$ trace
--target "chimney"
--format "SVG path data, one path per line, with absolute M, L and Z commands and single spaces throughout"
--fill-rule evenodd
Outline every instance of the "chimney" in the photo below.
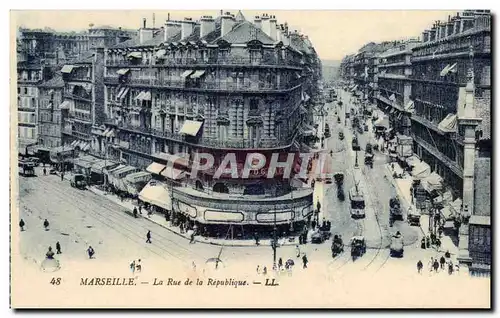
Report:
M 215 30 L 215 21 L 212 16 L 202 16 L 200 20 L 200 38 L 202 38 L 204 37 Z
M 261 28 L 263 32 L 269 36 L 270 36 L 271 30 L 270 18 L 268 14 L 266 13 L 265 12 L 262 16 L 262 23 L 261 21 L 262 26 Z
M 235 22 L 234 16 L 229 12 L 225 12 L 221 17 L 221 37 L 225 35 L 231 31 L 233 26 L 234 26 Z
M 275 15 L 271 16 L 269 21 L 270 25 L 270 34 L 269 34 L 271 38 L 275 41 L 277 40 L 277 21 Z
M 165 22 L 164 40 L 165 42 L 172 38 L 174 36 L 181 30 L 181 26 L 178 22 L 169 20 Z
M 168 13 L 167 16 L 167 21 L 170 21 L 170 13 Z
M 258 15 L 254 17 L 254 24 L 256 28 L 261 29 L 262 27 L 262 22 L 260 16 L 258 16 Z
M 435 25 L 434 25 L 429 32 L 429 42 L 432 42 L 436 40 L 436 30 Z
M 461 25 L 461 18 L 458 14 L 458 12 L 456 18 L 455 16 L 454 25 L 454 34 L 458 34 L 460 33 Z
M 181 26 L 181 39 L 185 39 L 191 35 L 193 31 L 193 25 L 194 23 L 191 18 L 186 17 L 183 21 L 180 22 Z
M 139 31 L 139 40 L 140 44 L 142 44 L 152 39 L 153 37 L 153 35 L 154 29 L 150 28 L 146 28 L 146 20 L 144 17 L 143 22 L 143 29 L 142 27 Z
M 440 28 L 440 37 L 441 39 L 446 37 L 447 35 L 447 29 L 446 24 L 445 22 L 441 22 L 439 26 Z
M 281 28 L 282 25 L 277 25 L 276 28 L 276 41 L 283 41 L 282 29 Z
M 452 19 L 450 19 L 446 25 L 446 36 L 450 36 L 454 34 L 454 20 Z
M 429 32 L 430 31 L 426 30 L 422 33 L 422 42 L 425 43 L 429 41 Z

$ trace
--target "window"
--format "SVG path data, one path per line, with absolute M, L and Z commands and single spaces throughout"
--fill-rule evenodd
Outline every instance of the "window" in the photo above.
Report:
M 19 86 L 17 89 L 17 93 L 20 94 L 21 94 L 21 89 Z
M 228 188 L 225 184 L 221 183 L 216 183 L 213 187 L 213 192 L 222 193 L 229 193 L 229 189 Z
M 250 102 L 250 111 L 251 113 L 255 113 L 259 111 L 259 101 L 256 99 L 251 99 Z
M 28 93 L 28 89 L 26 86 L 24 89 L 24 94 L 27 95 Z

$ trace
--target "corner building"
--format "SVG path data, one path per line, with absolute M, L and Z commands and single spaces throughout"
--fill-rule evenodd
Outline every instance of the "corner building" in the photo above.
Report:
M 145 21 L 138 37 L 107 50 L 105 54 L 105 111 L 108 118 L 102 144 L 108 156 L 145 169 L 153 162 L 164 165 L 175 159 L 173 154 L 182 154 L 172 167 L 166 167 L 163 173 L 170 186 L 173 212 L 183 214 L 192 220 L 205 225 L 232 224 L 250 226 L 272 226 L 275 222 L 286 227 L 293 223 L 304 221 L 312 212 L 312 188 L 292 187 L 291 180 L 277 176 L 271 179 L 255 174 L 245 178 L 233 179 L 223 174 L 218 180 L 212 176 L 227 153 L 235 153 L 240 177 L 247 153 L 260 152 L 270 160 L 272 153 L 281 153 L 280 161 L 286 161 L 287 154 L 298 150 L 304 125 L 311 120 L 309 110 L 318 99 L 318 82 L 321 77 L 321 63 L 307 37 L 288 30 L 288 24 L 278 25 L 275 16 L 265 14 L 248 21 L 240 12 L 235 16 L 227 12 L 216 18 L 204 15 L 198 23 L 186 17 L 183 21 L 167 20 L 162 29 L 147 28 Z M 189 177 L 196 153 L 211 153 L 215 159 L 215 168 L 198 173 L 196 178 Z

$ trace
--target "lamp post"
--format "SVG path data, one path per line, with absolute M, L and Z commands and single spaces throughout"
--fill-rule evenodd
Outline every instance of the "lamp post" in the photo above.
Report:
M 355 154 L 355 168 L 358 168 L 359 167 L 358 160 L 358 152 L 356 149 Z

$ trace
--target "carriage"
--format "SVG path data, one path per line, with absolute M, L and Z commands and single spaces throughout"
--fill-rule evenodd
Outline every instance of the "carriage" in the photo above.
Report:
M 351 238 L 351 256 L 353 260 L 353 262 L 356 258 L 360 257 L 366 253 L 366 245 L 365 238 L 362 236 L 355 236 Z

